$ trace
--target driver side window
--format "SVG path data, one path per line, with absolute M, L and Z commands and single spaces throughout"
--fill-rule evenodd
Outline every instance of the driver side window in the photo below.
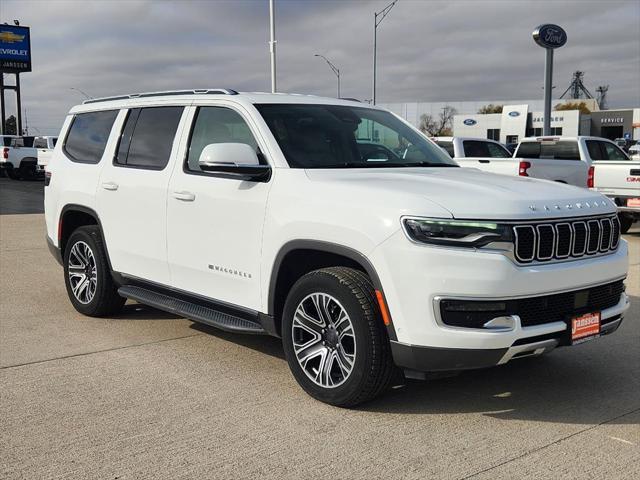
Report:
M 199 158 L 205 146 L 218 143 L 241 143 L 249 145 L 254 151 L 258 152 L 257 142 L 243 118 L 236 111 L 223 107 L 199 107 L 196 113 L 191 135 L 188 153 L 185 165 L 185 170 L 191 172 L 202 172 L 199 166 Z

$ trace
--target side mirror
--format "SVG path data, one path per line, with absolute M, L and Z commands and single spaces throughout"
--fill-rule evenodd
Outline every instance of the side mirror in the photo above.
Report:
M 271 172 L 270 165 L 260 164 L 256 153 L 250 145 L 239 143 L 219 143 L 206 145 L 199 157 L 199 166 L 204 172 L 221 173 L 247 180 L 264 182 L 269 180 Z

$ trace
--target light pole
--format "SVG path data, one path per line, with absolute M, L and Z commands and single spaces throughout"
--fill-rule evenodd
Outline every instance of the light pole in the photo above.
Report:
M 85 96 L 89 100 L 93 98 L 93 97 L 90 96 L 82 90 L 78 88 L 74 87 L 70 87 L 69 89 L 75 91 L 76 91 Z
M 337 78 L 337 98 L 340 98 L 340 72 L 338 68 L 327 59 L 324 55 L 318 54 L 314 54 L 315 57 L 319 57 L 325 60 Z
M 386 16 L 397 2 L 399 0 L 395 0 L 383 9 L 379 12 L 374 12 L 374 29 L 373 52 L 373 77 L 372 98 L 372 102 L 375 106 L 376 102 L 376 74 L 377 46 L 377 28 Z
M 270 0 L 270 40 L 269 44 L 270 48 L 271 74 L 271 89 L 272 93 L 276 93 L 277 88 L 276 85 L 276 51 L 275 28 L 275 11 L 274 0 Z

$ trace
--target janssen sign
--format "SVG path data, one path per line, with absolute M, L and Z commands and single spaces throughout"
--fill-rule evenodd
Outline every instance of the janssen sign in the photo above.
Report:
M 30 27 L 11 25 L 0 25 L 0 71 L 4 73 L 14 73 L 27 72 L 31 71 Z

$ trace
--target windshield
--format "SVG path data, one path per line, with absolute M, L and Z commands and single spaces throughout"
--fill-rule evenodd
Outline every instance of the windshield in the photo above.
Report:
M 257 104 L 256 107 L 262 115 L 278 143 L 291 168 L 320 168 L 458 167 L 445 152 L 388 112 L 375 109 L 345 106 L 304 104 Z

